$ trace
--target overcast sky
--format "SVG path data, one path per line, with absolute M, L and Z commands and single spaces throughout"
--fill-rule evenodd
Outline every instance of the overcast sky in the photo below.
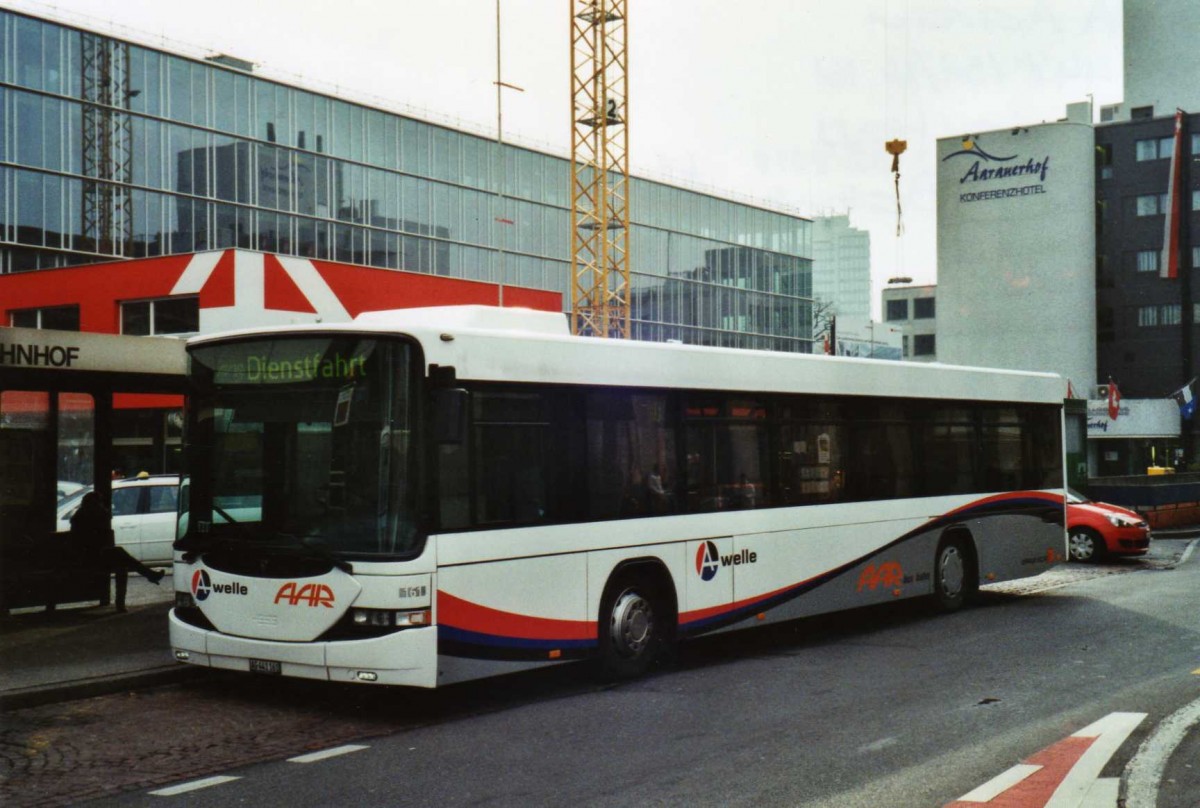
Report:
M 1122 0 L 629 0 L 630 164 L 634 174 L 675 181 L 805 215 L 849 211 L 852 225 L 871 231 L 873 309 L 886 279 L 902 274 L 927 283 L 936 282 L 935 141 L 940 137 L 1062 118 L 1067 103 L 1094 98 L 1096 106 L 1122 101 Z M 54 5 L 14 0 L 5 5 L 110 30 L 173 50 L 224 52 L 257 63 L 265 71 L 325 90 L 330 84 L 457 120 L 473 131 L 496 134 L 496 0 L 204 0 L 58 0 Z M 563 155 L 569 153 L 569 0 L 502 0 L 503 80 L 525 89 L 503 95 L 504 136 Z M 897 239 L 895 201 L 886 140 L 907 139 L 908 150 L 900 161 L 904 235 Z

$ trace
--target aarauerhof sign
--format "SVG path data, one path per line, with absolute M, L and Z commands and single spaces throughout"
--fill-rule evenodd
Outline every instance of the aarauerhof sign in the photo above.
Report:
M 1180 419 L 1178 406 L 1172 399 L 1121 399 L 1115 418 L 1110 417 L 1109 403 L 1104 400 L 1089 401 L 1087 407 L 1087 434 L 1089 438 L 1161 438 L 1178 437 L 1180 433 Z

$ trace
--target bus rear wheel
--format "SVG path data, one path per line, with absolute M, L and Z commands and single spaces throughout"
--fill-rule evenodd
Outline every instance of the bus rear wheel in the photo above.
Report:
M 943 539 L 939 544 L 935 558 L 934 573 L 934 599 L 938 608 L 946 613 L 956 611 L 975 595 L 978 585 L 977 578 L 973 566 L 972 557 L 963 538 L 958 536 L 952 536 Z
M 600 661 L 603 677 L 610 679 L 628 679 L 642 675 L 664 657 L 672 633 L 670 629 L 671 614 L 664 597 L 649 576 L 624 574 L 610 582 L 601 605 L 599 628 Z

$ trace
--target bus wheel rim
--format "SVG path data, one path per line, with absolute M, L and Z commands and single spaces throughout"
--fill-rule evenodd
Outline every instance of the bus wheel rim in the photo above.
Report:
M 942 591 L 946 597 L 956 597 L 962 590 L 965 574 L 965 568 L 962 555 L 956 546 L 949 546 L 944 548 L 940 557 L 939 572 L 939 579 Z
M 654 628 L 653 612 L 650 602 L 633 590 L 622 593 L 613 605 L 610 624 L 610 634 L 615 649 L 619 655 L 628 658 L 636 657 L 642 654 L 652 640 Z

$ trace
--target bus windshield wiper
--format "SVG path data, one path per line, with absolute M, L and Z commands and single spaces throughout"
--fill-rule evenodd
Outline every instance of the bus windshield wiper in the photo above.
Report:
M 345 573 L 353 573 L 353 568 L 351 563 L 339 557 L 332 551 L 317 537 L 300 537 L 290 533 L 276 532 L 273 537 L 285 541 L 272 543 L 263 548 L 265 552 L 326 561 Z
M 177 548 L 185 551 L 181 561 L 185 563 L 192 563 L 203 554 L 216 550 L 224 550 L 239 547 L 240 543 L 229 537 L 225 536 L 208 534 L 193 538 L 186 538 L 177 543 Z

